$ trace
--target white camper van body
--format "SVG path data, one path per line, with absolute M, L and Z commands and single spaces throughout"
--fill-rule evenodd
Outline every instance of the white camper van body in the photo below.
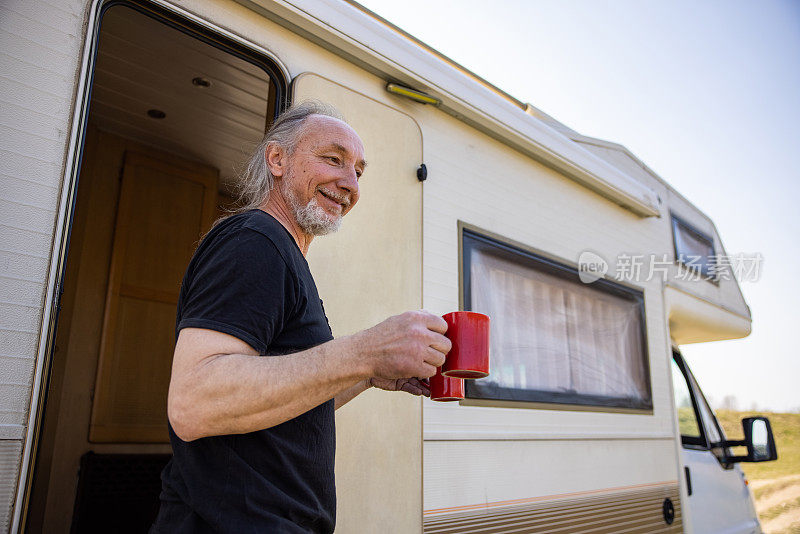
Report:
M 111 2 L 76 0 L 14 1 L 0 8 L 2 43 L 2 188 L 0 192 L 0 315 L 2 375 L 0 379 L 0 489 L 2 530 L 66 531 L 74 518 L 79 459 L 86 453 L 137 454 L 169 452 L 162 439 L 138 437 L 103 425 L 103 395 L 121 399 L 123 389 L 103 359 L 121 292 L 112 289 L 122 252 L 115 240 L 124 230 L 123 201 L 136 203 L 129 171 L 134 152 L 144 169 L 167 165 L 171 153 L 183 161 L 172 174 L 198 175 L 197 164 L 218 169 L 218 190 L 230 191 L 232 152 L 216 151 L 214 139 L 197 140 L 204 149 L 192 149 L 139 114 L 120 121 L 125 89 L 114 83 L 138 67 L 130 56 L 145 44 L 112 45 L 145 18 L 223 50 L 209 59 L 224 65 L 226 54 L 269 64 L 270 73 L 240 75 L 270 85 L 269 95 L 251 105 L 273 112 L 292 101 L 314 98 L 335 104 L 364 139 L 370 168 L 362 182 L 362 199 L 337 235 L 316 240 L 308 258 L 336 336 L 366 328 L 394 313 L 422 307 L 438 314 L 474 306 L 465 296 L 466 234 L 517 254 L 576 272 L 586 250 L 609 260 L 634 253 L 667 257 L 665 276 L 615 282 L 611 271 L 602 279 L 642 301 L 643 361 L 648 401 L 632 408 L 555 400 L 523 401 L 473 398 L 447 404 L 370 390 L 337 413 L 338 531 L 343 532 L 624 532 L 760 532 L 750 496 L 739 467 L 725 467 L 707 446 L 683 447 L 673 395 L 673 347 L 681 344 L 744 337 L 750 333 L 750 313 L 735 279 L 682 281 L 673 232 L 676 218 L 710 240 L 717 255 L 726 253 L 712 221 L 620 145 L 582 136 L 528 105 L 522 104 L 355 4 L 337 1 L 241 0 Z M 441 101 L 436 107 L 386 92 L 388 81 L 413 88 Z M 99 43 L 106 13 L 120 16 L 113 36 Z M 702 425 L 715 426 L 712 414 L 697 408 Z M 156 102 L 128 103 L 143 112 Z M 170 61 L 168 47 L 152 63 Z M 428 179 L 420 182 L 417 171 L 424 163 Z M 103 164 L 115 180 L 101 178 Z M 686 466 L 694 486 L 689 496 Z

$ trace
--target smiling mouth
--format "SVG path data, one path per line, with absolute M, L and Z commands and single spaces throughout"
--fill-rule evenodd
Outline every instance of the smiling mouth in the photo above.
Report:
M 341 209 L 345 209 L 350 205 L 350 201 L 346 196 L 337 194 L 330 191 L 323 190 L 320 187 L 317 191 L 324 197 L 340 206 Z

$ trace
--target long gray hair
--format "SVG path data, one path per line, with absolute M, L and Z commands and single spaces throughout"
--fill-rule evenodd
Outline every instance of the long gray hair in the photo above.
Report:
M 274 178 L 266 162 L 266 150 L 272 144 L 280 146 L 290 155 L 294 152 L 304 132 L 305 121 L 312 115 L 322 115 L 344 120 L 340 113 L 331 105 L 316 101 L 305 101 L 292 106 L 281 114 L 275 121 L 266 133 L 262 141 L 254 150 L 243 168 L 237 187 L 237 198 L 236 207 L 233 213 L 239 213 L 259 207 L 268 199 L 270 192 L 274 186 Z

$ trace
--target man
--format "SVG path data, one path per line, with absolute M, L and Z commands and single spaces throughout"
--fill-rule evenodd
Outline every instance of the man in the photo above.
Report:
M 363 145 L 358 135 L 331 110 L 318 104 L 303 104 L 292 108 L 278 118 L 251 160 L 243 185 L 244 210 L 219 222 L 202 241 L 186 271 L 178 304 L 175 351 L 167 406 L 174 457 L 162 474 L 161 510 L 151 532 L 332 532 L 335 522 L 334 453 L 334 410 L 370 387 L 429 395 L 421 379 L 432 376 L 450 348 L 443 319 L 425 312 L 407 312 L 351 336 L 333 339 L 305 257 L 313 237 L 334 231 L 359 199 L 359 178 L 366 165 Z

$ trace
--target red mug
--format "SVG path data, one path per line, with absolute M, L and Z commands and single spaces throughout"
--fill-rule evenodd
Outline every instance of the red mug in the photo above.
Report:
M 430 395 L 431 400 L 438 401 L 456 401 L 464 398 L 464 379 L 447 377 L 441 374 L 441 368 L 437 368 L 436 374 L 429 379 Z
M 448 326 L 446 336 L 452 341 L 452 347 L 442 367 L 442 374 L 449 377 L 467 379 L 483 378 L 489 375 L 489 344 L 490 318 L 486 315 L 480 313 L 468 311 L 449 312 L 443 316 Z

